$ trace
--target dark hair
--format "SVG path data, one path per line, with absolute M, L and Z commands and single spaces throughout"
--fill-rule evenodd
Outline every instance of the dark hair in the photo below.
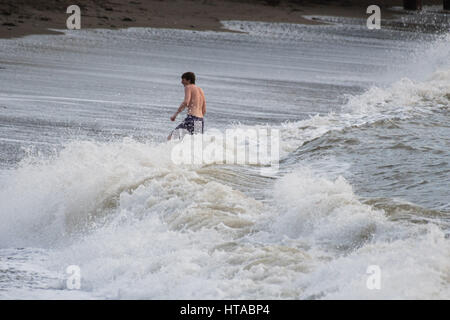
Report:
M 180 77 L 183 79 L 190 81 L 191 84 L 195 84 L 195 74 L 192 72 L 186 72 Z

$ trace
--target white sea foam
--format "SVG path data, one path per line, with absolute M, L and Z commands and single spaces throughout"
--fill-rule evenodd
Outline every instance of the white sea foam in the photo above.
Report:
M 138 206 L 133 208 L 133 201 L 139 202 L 145 198 L 145 206 L 151 206 L 161 216 L 182 226 L 184 221 L 179 210 L 188 209 L 196 203 L 206 203 L 203 212 L 210 219 L 204 219 L 205 224 L 211 223 L 216 205 L 218 215 L 217 220 L 229 225 L 240 224 L 232 219 L 234 214 L 244 211 L 245 203 L 240 205 L 232 203 L 228 207 L 227 200 L 236 200 L 243 196 L 238 191 L 200 177 L 192 168 L 175 165 L 171 158 L 171 149 L 176 144 L 164 143 L 159 145 L 140 143 L 130 139 L 125 139 L 119 142 L 104 143 L 88 141 L 75 141 L 70 143 L 52 159 L 37 159 L 29 158 L 11 175 L 4 179 L 5 187 L 0 191 L 2 219 L 0 237 L 1 247 L 35 245 L 50 245 L 64 237 L 97 223 L 115 209 L 118 202 L 127 204 L 118 207 L 137 217 L 141 214 Z M 250 205 L 249 199 L 243 201 Z M 202 222 L 197 221 L 200 227 Z
M 341 130 L 348 127 L 366 125 L 383 119 L 410 118 L 418 114 L 423 114 L 449 107 L 450 103 L 450 69 L 443 69 L 435 72 L 425 81 L 414 81 L 407 78 L 402 79 L 385 88 L 379 87 L 372 87 L 360 95 L 348 96 L 348 101 L 342 108 L 342 113 L 332 113 L 323 116 L 317 115 L 305 120 L 294 122 L 288 122 L 281 125 L 281 148 L 285 156 L 306 142 L 315 139 L 332 130 Z
M 395 223 L 390 221 L 382 210 L 376 210 L 358 200 L 347 181 L 342 177 L 332 180 L 317 177 L 313 171 L 302 169 L 285 176 L 278 181 L 274 189 L 279 209 L 279 213 L 271 227 L 275 234 L 287 236 L 315 248 L 308 253 L 314 256 L 317 263 L 313 271 L 306 276 L 301 275 L 295 280 L 297 287 L 306 288 L 299 296 L 303 298 L 350 299 L 396 298 L 415 299 L 432 298 L 445 299 L 450 296 L 449 286 L 450 266 L 450 244 L 443 231 L 433 224 L 425 225 L 415 225 L 411 223 Z M 366 284 L 368 277 L 367 268 L 372 265 L 380 266 L 381 272 L 381 290 L 369 290 Z

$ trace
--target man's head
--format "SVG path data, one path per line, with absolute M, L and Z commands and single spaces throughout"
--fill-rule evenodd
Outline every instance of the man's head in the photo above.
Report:
M 183 85 L 194 84 L 195 84 L 195 74 L 192 72 L 185 72 L 181 77 L 181 82 Z

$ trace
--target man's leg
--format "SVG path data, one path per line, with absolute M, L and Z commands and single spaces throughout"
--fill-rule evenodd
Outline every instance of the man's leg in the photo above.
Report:
M 180 130 L 185 129 L 186 129 L 187 123 L 187 118 L 186 118 L 171 132 L 167 139 L 168 141 L 172 139 L 174 132 L 177 132 L 179 137 L 181 137 Z

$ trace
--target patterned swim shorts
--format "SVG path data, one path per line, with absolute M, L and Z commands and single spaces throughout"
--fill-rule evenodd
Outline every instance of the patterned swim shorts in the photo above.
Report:
M 190 135 L 197 133 L 203 133 L 204 127 L 204 122 L 203 118 L 197 117 L 192 115 L 188 115 L 181 124 L 178 125 L 175 129 L 175 130 L 180 129 L 184 129 L 188 131 Z

